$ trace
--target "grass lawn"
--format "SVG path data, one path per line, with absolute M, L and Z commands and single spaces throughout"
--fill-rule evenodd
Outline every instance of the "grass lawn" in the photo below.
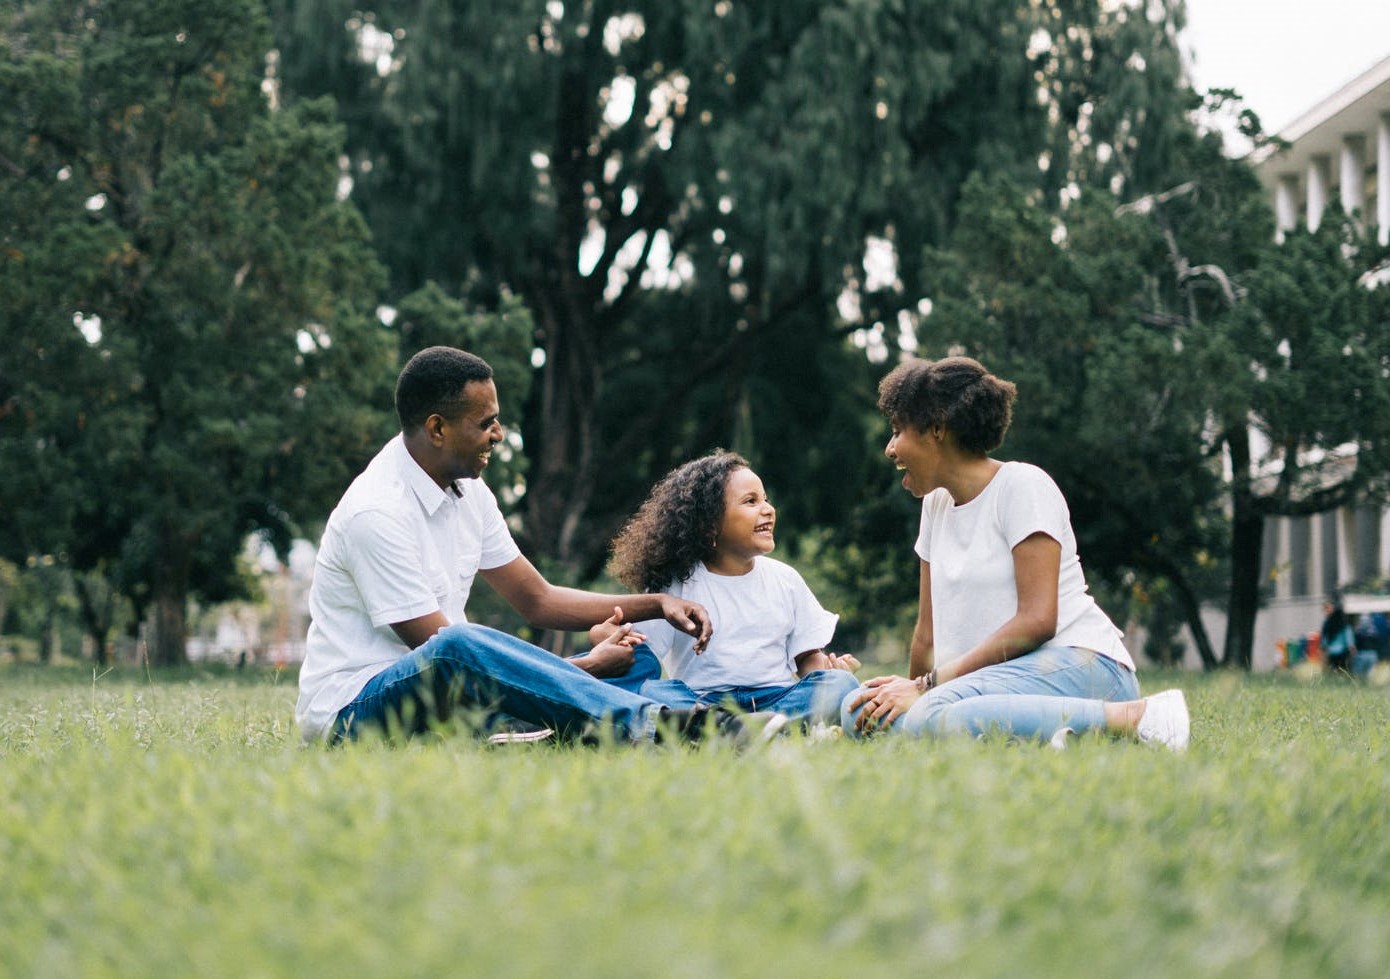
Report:
M 169 677 L 0 666 L 0 976 L 854 976 L 1384 976 L 1390 964 L 1390 689 L 1292 677 L 1142 676 L 1146 691 L 1181 683 L 1193 712 L 1193 749 L 1181 757 L 1143 745 L 1086 739 L 1065 752 L 1001 741 L 780 742 L 761 752 L 595 749 L 533 745 L 489 749 L 463 737 L 402 747 L 302 748 L 292 722 L 292 674 L 187 674 Z

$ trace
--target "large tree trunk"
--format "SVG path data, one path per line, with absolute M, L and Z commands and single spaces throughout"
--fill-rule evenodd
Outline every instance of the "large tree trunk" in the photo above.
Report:
M 158 573 L 152 589 L 153 621 L 153 634 L 150 646 L 150 660 L 153 665 L 161 667 L 186 665 L 188 661 L 186 645 L 187 637 L 187 616 L 188 572 L 181 562 L 176 565 L 164 564 Z
M 1204 669 L 1209 671 L 1215 669 L 1219 664 L 1201 616 L 1200 602 L 1182 575 L 1171 575 L 1168 579 L 1176 594 L 1178 601 Z
M 1249 435 L 1244 426 L 1231 430 L 1227 437 L 1233 464 L 1232 492 L 1231 584 L 1227 617 L 1227 629 L 1223 653 L 1223 666 L 1251 670 L 1255 623 L 1258 611 L 1264 515 L 1253 495 L 1251 485 Z
M 95 583 L 86 575 L 80 574 L 75 576 L 75 584 L 84 626 L 93 643 L 94 659 L 97 667 L 104 668 L 110 665 L 110 632 L 115 602 L 110 589 L 102 583 Z

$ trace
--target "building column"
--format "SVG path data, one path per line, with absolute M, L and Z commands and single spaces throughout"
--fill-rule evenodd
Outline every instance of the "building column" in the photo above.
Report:
M 1380 244 L 1390 244 L 1390 112 L 1380 116 L 1377 129 L 1377 183 L 1376 187 L 1378 236 Z
M 1285 174 L 1280 176 L 1275 191 L 1276 241 L 1283 242 L 1286 232 L 1296 229 L 1298 219 L 1298 177 L 1294 174 Z
M 1365 217 L 1364 170 L 1365 140 L 1362 134 L 1351 134 L 1343 137 L 1340 155 L 1340 184 L 1339 199 L 1345 213 L 1349 216 L 1355 215 L 1359 224 L 1364 225 Z
M 1306 202 L 1306 224 L 1310 232 L 1316 231 L 1319 226 L 1327 203 L 1330 180 L 1330 159 L 1325 155 L 1312 157 L 1308 166 L 1306 180 L 1307 197 Z

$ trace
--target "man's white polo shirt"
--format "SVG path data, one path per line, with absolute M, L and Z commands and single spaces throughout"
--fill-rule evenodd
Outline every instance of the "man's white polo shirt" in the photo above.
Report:
M 411 458 L 400 435 L 388 442 L 351 485 L 330 516 L 318 550 L 310 596 L 311 620 L 300 677 L 296 718 L 306 739 L 327 735 L 339 711 L 374 677 L 409 650 L 389 626 L 439 610 L 452 623 L 466 622 L 465 607 L 476 572 L 503 566 L 520 555 L 493 495 L 481 479 L 458 479 L 455 492 L 443 489 Z

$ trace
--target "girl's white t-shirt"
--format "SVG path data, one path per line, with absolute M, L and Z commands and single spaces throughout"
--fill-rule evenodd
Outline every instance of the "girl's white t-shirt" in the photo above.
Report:
M 664 620 L 641 622 L 636 627 L 662 662 L 669 677 L 681 680 L 700 694 L 737 688 L 786 685 L 797 682 L 795 656 L 828 645 L 839 617 L 823 608 L 795 569 L 772 558 L 758 556 L 751 572 L 740 576 L 716 575 L 701 562 L 686 581 L 671 583 L 664 592 L 702 604 L 709 611 L 713 632 L 706 650 L 697 654 L 693 649 L 694 638 L 676 630 Z
M 943 487 L 924 497 L 916 554 L 930 564 L 933 637 L 937 665 L 946 663 L 970 651 L 1017 613 L 1017 595 L 1012 548 L 1034 533 L 1043 532 L 1061 545 L 1057 631 L 1049 645 L 1065 645 L 1091 649 L 1134 669 L 1134 662 L 1122 642 L 1122 634 L 1088 593 L 1066 502 L 1052 478 L 1037 466 L 1018 462 L 1004 462 L 977 498 L 958 506 Z

